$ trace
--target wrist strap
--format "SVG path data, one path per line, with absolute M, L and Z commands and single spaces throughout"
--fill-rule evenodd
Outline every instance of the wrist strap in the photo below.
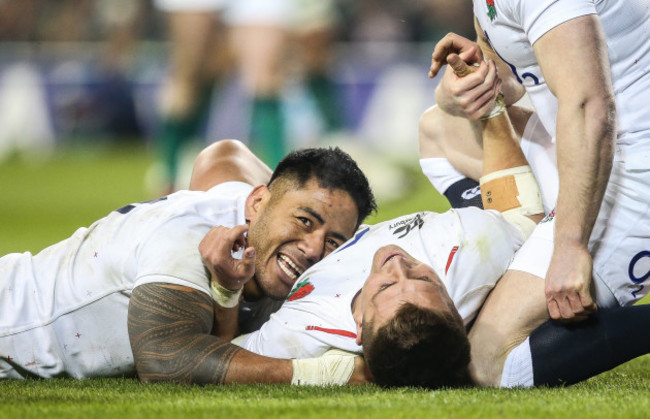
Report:
M 504 94 L 500 91 L 496 98 L 494 106 L 479 119 L 484 120 L 494 118 L 504 113 L 506 109 Z
M 229 290 L 225 288 L 220 285 L 214 280 L 212 280 L 210 288 L 212 299 L 220 306 L 224 308 L 232 308 L 238 305 L 241 294 L 243 287 L 238 290 Z

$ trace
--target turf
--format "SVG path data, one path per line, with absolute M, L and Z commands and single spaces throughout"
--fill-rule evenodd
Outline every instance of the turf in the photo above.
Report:
M 415 389 L 384 390 L 371 385 L 351 388 L 293 388 L 289 386 L 187 386 L 168 384 L 143 385 L 133 379 L 95 379 L 80 381 L 70 379 L 9 381 L 0 381 L 0 418 L 64 417 L 69 418 L 182 417 L 265 417 L 370 417 L 374 418 L 453 417 L 509 418 L 514 417 L 645 417 L 650 407 L 650 357 L 645 356 L 581 384 L 566 388 L 521 390 L 475 389 L 427 391 Z M 0 255 L 14 251 L 37 251 L 68 236 L 78 227 L 86 225 L 124 204 L 153 198 L 143 187 L 144 175 L 151 162 L 151 157 L 143 147 L 101 148 L 61 152 L 44 161 L 16 156 L 0 164 Z M 380 203 L 381 211 L 368 221 L 372 222 L 423 209 L 445 210 L 448 203 L 433 193 L 425 178 L 414 168 L 405 168 L 413 174 L 412 183 L 403 186 L 406 199 Z
M 581 417 L 605 418 L 622 417 L 646 417 L 650 404 L 647 395 L 650 390 L 650 358 L 644 357 L 599 377 L 571 387 L 548 389 L 474 389 L 426 391 L 418 389 L 404 389 L 384 390 L 372 385 L 335 388 L 297 388 L 286 385 L 188 386 L 169 384 L 143 385 L 132 379 L 98 379 L 78 381 L 68 379 L 11 381 L 0 382 L 0 418 L 33 417 L 60 417 L 73 418 L 102 417 L 139 417 L 143 418 L 174 417 L 285 418 L 324 417 L 350 418 L 361 417 L 381 418 L 446 417 L 514 418 Z

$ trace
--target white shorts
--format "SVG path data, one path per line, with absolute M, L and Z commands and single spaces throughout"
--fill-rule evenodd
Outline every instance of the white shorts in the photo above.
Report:
M 157 8 L 166 12 L 215 12 L 220 10 L 226 6 L 231 0 L 154 0 L 154 4 Z
M 289 29 L 304 29 L 332 24 L 336 16 L 333 0 L 199 0 L 155 0 L 156 7 L 167 12 L 216 12 L 223 11 L 223 21 L 230 26 L 238 26 L 257 25 L 264 26 L 277 26 Z
M 526 156 L 530 166 L 535 176 L 541 192 L 545 213 L 548 214 L 554 209 L 556 204 L 559 184 L 557 170 L 555 141 L 547 132 L 538 117 L 534 112 L 527 122 L 526 126 L 523 133 L 520 145 L 523 152 Z
M 590 239 L 589 246 L 594 261 L 592 295 L 599 306 L 604 307 L 631 305 L 647 294 L 650 286 L 650 145 L 642 144 L 635 144 L 624 148 L 618 147 L 612 171 L 599 214 Z M 553 250 L 555 220 L 552 214 L 541 222 L 530 237 L 515 256 L 510 269 L 528 272 L 544 279 Z

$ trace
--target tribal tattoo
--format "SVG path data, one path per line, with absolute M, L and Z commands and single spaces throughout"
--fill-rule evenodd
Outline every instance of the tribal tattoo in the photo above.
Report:
M 183 383 L 212 384 L 224 384 L 229 370 L 231 362 L 241 348 L 210 334 L 213 322 L 213 306 L 210 297 L 194 289 L 168 284 L 145 284 L 134 289 L 130 301 L 128 319 L 128 329 L 136 367 L 140 380 L 147 382 L 158 381 L 171 381 Z

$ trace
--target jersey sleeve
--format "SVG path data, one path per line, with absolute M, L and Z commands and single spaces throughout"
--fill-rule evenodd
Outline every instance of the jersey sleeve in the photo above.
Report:
M 137 250 L 137 257 L 138 261 L 134 287 L 149 283 L 165 283 L 185 286 L 196 289 L 210 295 L 209 286 L 209 279 L 202 262 L 198 248 L 199 243 L 211 227 L 206 221 L 197 216 L 180 216 L 171 219 L 156 229 L 147 239 L 142 242 Z
M 541 1 L 519 0 L 512 0 L 509 2 L 512 6 L 511 13 L 515 14 L 512 18 L 519 22 L 522 28 L 527 34 L 530 44 L 533 44 L 546 33 L 555 27 L 563 23 L 581 16 L 592 14 L 597 14 L 593 0 L 549 0 Z

